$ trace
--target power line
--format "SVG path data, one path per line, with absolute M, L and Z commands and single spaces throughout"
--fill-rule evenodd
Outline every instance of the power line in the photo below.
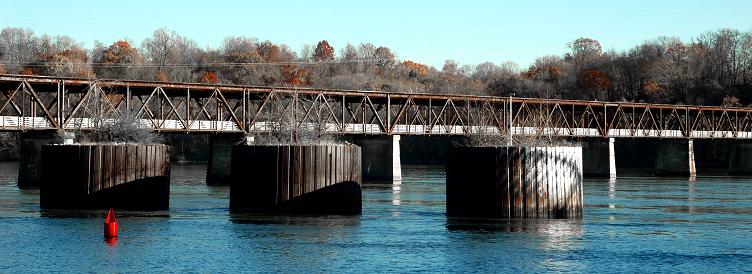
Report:
M 17 65 L 27 67 L 43 67 L 51 65 L 89 65 L 93 67 L 144 67 L 148 68 L 153 67 L 157 68 L 162 67 L 192 68 L 193 67 L 227 67 L 250 66 L 273 66 L 296 65 L 320 65 L 341 64 L 364 63 L 373 63 L 385 60 L 381 59 L 359 59 L 357 60 L 333 61 L 320 62 L 300 61 L 272 62 L 242 62 L 238 63 L 232 62 L 193 63 L 177 63 L 157 64 L 153 63 L 141 64 L 125 64 L 109 63 L 77 62 L 30 62 L 26 63 L 18 62 L 0 62 L 0 65 Z

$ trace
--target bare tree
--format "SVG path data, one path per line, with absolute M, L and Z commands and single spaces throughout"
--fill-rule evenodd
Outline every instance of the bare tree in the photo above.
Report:
M 338 136 L 334 122 L 334 118 L 331 114 L 327 112 L 326 103 L 321 98 L 312 100 L 298 95 L 290 96 L 276 95 L 280 97 L 273 101 L 262 115 L 262 120 L 266 121 L 263 127 L 251 132 L 249 135 L 254 138 L 255 144 L 262 145 L 310 145 L 335 144 L 340 142 Z M 327 102 L 331 104 L 335 102 Z
M 31 62 L 34 60 L 39 49 L 40 44 L 39 40 L 30 29 L 14 28 L 5 28 L 0 33 L 0 43 L 2 46 L 4 52 L 2 60 L 8 63 L 6 67 L 7 70 L 13 73 L 19 73 L 23 64 Z
M 89 119 L 87 123 L 83 123 L 84 119 L 80 122 L 76 124 L 77 137 L 79 141 L 85 143 L 89 142 L 94 143 L 158 143 L 162 141 L 161 136 L 154 132 L 150 126 L 144 125 L 134 112 L 124 107 L 119 107 L 114 103 L 120 98 L 110 88 L 106 86 L 95 85 L 91 87 L 90 94 L 82 111 L 82 117 L 86 117 Z
M 180 35 L 173 31 L 160 28 L 154 32 L 152 36 L 144 40 L 141 46 L 148 60 L 157 65 L 157 69 L 154 73 L 155 77 L 159 80 L 186 81 L 191 78 L 191 65 L 197 66 L 198 49 L 195 42 Z M 177 64 L 180 66 L 169 66 L 173 64 Z

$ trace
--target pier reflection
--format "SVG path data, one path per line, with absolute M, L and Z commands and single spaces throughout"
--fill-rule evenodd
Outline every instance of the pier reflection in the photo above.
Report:
M 338 227 L 356 226 L 360 224 L 360 215 L 301 215 L 269 214 L 237 213 L 230 213 L 230 221 L 235 224 L 271 225 L 282 225 L 305 226 Z
M 470 218 L 459 218 L 447 217 L 446 226 L 449 231 L 462 231 L 478 233 L 507 232 L 529 232 L 551 236 L 557 238 L 563 238 L 577 236 L 581 236 L 583 232 L 583 223 L 581 219 L 492 219 Z
M 608 184 L 609 184 L 608 191 L 609 202 L 608 206 L 611 210 L 612 209 L 616 208 L 615 199 L 616 201 L 616 178 L 610 178 Z
M 99 218 L 104 219 L 107 214 L 107 210 L 103 209 L 70 210 L 68 209 L 40 209 L 39 213 L 40 217 L 49 218 L 70 218 L 77 219 Z M 134 211 L 118 210 L 116 216 L 119 218 L 129 218 L 134 217 L 139 218 L 143 217 L 152 218 L 170 218 L 171 216 L 169 211 Z
M 447 250 L 446 256 L 459 265 L 492 260 L 502 260 L 512 263 L 515 269 L 525 269 L 533 271 L 547 269 L 564 269 L 575 272 L 584 270 L 585 266 L 582 262 L 568 258 L 565 254 L 571 254 L 583 249 L 584 224 L 582 220 L 576 219 L 525 219 L 491 220 L 447 218 L 447 228 L 450 232 L 449 243 L 453 248 Z M 502 253 L 497 248 L 501 246 L 515 246 L 514 251 Z M 530 254 L 530 250 L 544 251 L 548 255 Z M 538 259 L 529 259 L 536 256 Z
M 392 205 L 398 206 L 401 204 L 400 195 L 401 189 L 401 185 L 393 185 L 392 188 Z
M 349 216 L 345 215 L 292 215 L 238 214 L 232 213 L 230 219 L 232 224 L 229 230 L 237 241 L 231 244 L 237 247 L 243 260 L 251 261 L 260 269 L 272 266 L 280 262 L 294 262 L 298 264 L 305 265 L 310 269 L 325 269 L 330 268 L 329 264 L 347 254 L 337 249 L 329 248 L 333 246 L 340 245 L 353 237 L 353 232 L 360 230 L 361 215 Z

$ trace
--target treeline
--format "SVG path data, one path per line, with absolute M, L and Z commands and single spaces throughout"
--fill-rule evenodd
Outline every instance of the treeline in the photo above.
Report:
M 510 62 L 497 64 L 490 62 L 474 65 L 461 65 L 449 59 L 440 69 L 411 60 L 400 60 L 390 48 L 367 43 L 334 49 L 325 39 L 314 45 L 307 45 L 297 52 L 284 45 L 248 37 L 227 37 L 218 49 L 198 47 L 193 40 L 166 29 L 159 29 L 139 44 L 124 40 L 108 44 L 96 43 L 93 49 L 85 49 L 82 44 L 67 36 L 36 35 L 29 29 L 5 28 L 0 34 L 0 73 L 118 79 L 280 86 L 297 86 L 340 89 L 379 90 L 394 92 L 422 92 L 442 94 L 505 95 L 513 93 L 521 97 L 528 97 L 737 106 L 752 104 L 752 33 L 728 29 L 704 33 L 687 42 L 673 37 L 659 37 L 622 52 L 604 51 L 598 41 L 590 38 L 579 38 L 568 44 L 570 51 L 562 56 L 551 55 L 539 58 L 527 69 Z

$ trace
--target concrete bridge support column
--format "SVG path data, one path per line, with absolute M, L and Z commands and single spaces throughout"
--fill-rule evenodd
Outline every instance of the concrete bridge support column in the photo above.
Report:
M 692 178 L 696 177 L 696 172 L 694 152 L 694 145 L 693 140 L 689 139 L 690 140 L 666 140 L 659 144 L 655 159 L 655 176 L 671 176 L 688 177 Z
M 729 175 L 752 175 L 752 143 L 742 143 L 740 142 L 731 144 L 731 147 L 729 153 L 729 158 L 728 171 Z
M 243 140 L 243 135 L 239 134 L 217 134 L 210 137 L 209 148 L 209 153 L 206 178 L 207 185 L 230 185 L 231 173 L 231 158 L 232 146 L 239 143 Z
M 390 136 L 359 136 L 353 139 L 354 143 L 361 147 L 362 154 L 362 164 L 363 180 L 390 182 L 396 184 L 400 184 L 402 179 L 401 174 L 400 145 L 400 135 L 392 135 Z
M 590 177 L 601 177 L 616 178 L 615 150 L 614 148 L 615 138 L 608 138 L 608 141 L 600 140 L 587 141 L 582 143 L 583 151 L 583 176 Z
M 72 143 L 75 135 L 71 132 L 67 132 L 61 134 L 56 131 L 31 131 L 20 133 L 20 151 L 18 182 L 18 187 L 39 187 L 41 183 L 42 145 L 53 144 Z

